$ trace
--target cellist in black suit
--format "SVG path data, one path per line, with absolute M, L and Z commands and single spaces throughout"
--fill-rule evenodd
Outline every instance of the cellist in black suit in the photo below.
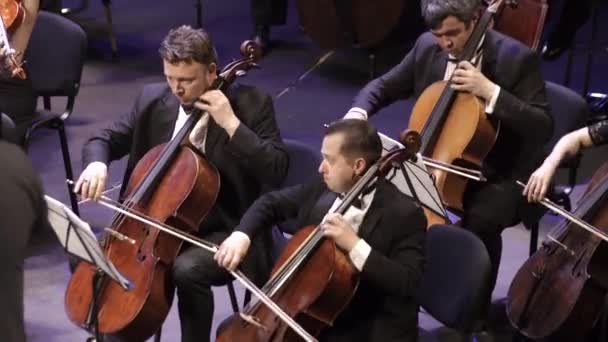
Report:
M 372 125 L 364 121 L 351 119 L 334 122 L 326 131 L 321 150 L 323 159 L 319 167 L 320 177 L 307 183 L 265 194 L 248 209 L 235 230 L 221 245 L 216 257 L 219 264 L 232 269 L 236 268 L 247 253 L 252 240 L 262 232 L 267 231 L 275 224 L 287 220 L 295 219 L 299 227 L 319 224 L 326 237 L 333 239 L 337 247 L 344 251 L 360 274 L 360 284 L 351 302 L 338 317 L 333 326 L 327 328 L 320 336 L 319 341 L 396 341 L 416 341 L 418 334 L 417 326 L 418 310 L 415 295 L 422 274 L 424 261 L 424 240 L 426 229 L 426 219 L 421 209 L 414 201 L 403 194 L 391 183 L 383 179 L 378 180 L 376 186 L 359 196 L 359 201 L 342 215 L 332 212 L 341 202 L 340 194 L 346 193 L 374 162 L 380 158 L 382 147 L 377 131 Z
M 83 149 L 83 162 L 85 167 L 74 188 L 85 198 L 98 198 L 104 189 L 107 177 L 107 164 L 128 154 L 129 158 L 123 184 L 123 191 L 136 164 L 150 149 L 169 140 L 181 129 L 188 116 L 188 108 L 194 105 L 205 112 L 190 136 L 190 142 L 218 169 L 220 176 L 220 191 L 214 206 L 199 228 L 201 237 L 218 245 L 230 234 L 247 208 L 264 190 L 281 184 L 287 172 L 288 157 L 275 120 L 273 103 L 270 97 L 254 87 L 234 83 L 226 92 L 209 89 L 218 75 L 217 56 L 207 32 L 183 26 L 169 32 L 159 50 L 163 63 L 166 83 L 146 84 L 131 111 L 88 140 Z M 209 341 L 214 306 L 211 286 L 223 285 L 233 280 L 226 270 L 217 266 L 209 252 L 199 248 L 185 248 L 174 262 L 172 274 L 177 289 L 182 341 Z M 260 286 L 271 269 L 269 251 L 260 243 L 260 247 L 245 264 L 245 272 Z M 271 239 L 267 235 L 260 240 Z
M 456 90 L 472 93 L 486 102 L 485 110 L 491 119 L 501 123 L 496 143 L 485 161 L 483 171 L 489 181 L 483 183 L 469 182 L 464 195 L 464 210 L 461 225 L 480 237 L 486 246 L 492 262 L 492 289 L 496 281 L 502 248 L 501 232 L 504 228 L 514 225 L 520 221 L 518 212 L 523 202 L 515 179 L 526 179 L 542 158 L 542 147 L 552 134 L 552 119 L 549 115 L 544 83 L 537 55 L 524 45 L 491 29 L 487 31 L 477 50 L 480 60 L 476 60 L 477 68 L 467 61 L 456 63 L 480 15 L 480 0 L 422 0 L 421 7 L 423 17 L 430 31 L 421 35 L 413 47 L 400 63 L 385 74 L 369 82 L 357 95 L 346 117 L 366 119 L 395 101 L 412 97 L 416 98 L 432 83 L 449 78 L 454 72 L 453 86 Z M 488 293 L 488 304 L 492 297 Z

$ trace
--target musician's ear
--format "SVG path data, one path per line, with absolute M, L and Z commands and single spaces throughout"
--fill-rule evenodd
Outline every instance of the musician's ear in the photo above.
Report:
M 367 164 L 365 160 L 366 159 L 359 157 L 361 158 L 356 158 L 354 162 L 354 171 L 357 176 L 360 176 L 364 174 L 366 169 L 367 169 Z
M 211 62 L 211 63 L 207 65 L 207 69 L 210 74 L 216 74 L 217 72 L 217 64 L 215 62 Z

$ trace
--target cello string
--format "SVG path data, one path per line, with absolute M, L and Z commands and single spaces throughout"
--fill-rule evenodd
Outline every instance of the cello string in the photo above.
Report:
M 605 241 L 608 241 L 608 235 L 596 227 L 590 224 L 584 220 L 578 217 L 574 214 L 562 208 L 547 198 L 543 197 L 540 203 L 547 208 L 563 217 L 569 222 L 573 223 L 577 226 L 586 230 L 597 237 Z M 591 199 L 595 199 L 593 195 L 596 191 L 595 189 L 591 196 L 586 196 L 582 203 L 586 204 Z M 525 184 L 517 180 L 517 184 L 525 188 Z M 557 230 L 560 234 L 564 228 L 557 226 L 561 228 Z M 584 208 L 586 205 L 580 205 L 579 208 Z M 569 226 L 568 224 L 564 224 L 565 227 Z
M 133 211 L 124 210 L 115 204 L 120 204 L 109 198 L 104 196 L 99 202 L 100 204 L 121 212 L 125 215 L 133 218 L 145 224 L 151 225 L 160 230 L 176 237 L 184 241 L 189 242 L 214 254 L 217 253 L 219 247 L 215 244 L 185 232 L 179 230 L 144 214 Z M 315 342 L 318 341 L 298 324 L 275 303 L 252 283 L 241 271 L 234 271 L 226 269 L 248 289 L 253 293 L 278 316 L 306 341 Z

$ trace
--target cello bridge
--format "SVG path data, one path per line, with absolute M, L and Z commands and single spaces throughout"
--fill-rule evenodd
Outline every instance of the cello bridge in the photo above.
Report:
M 244 320 L 246 322 L 253 325 L 258 328 L 263 330 L 267 332 L 269 330 L 262 324 L 261 324 L 257 318 L 253 316 L 242 313 L 239 313 L 240 318 Z

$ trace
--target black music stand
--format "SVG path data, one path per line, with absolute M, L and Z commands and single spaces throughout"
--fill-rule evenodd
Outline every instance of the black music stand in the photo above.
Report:
M 93 292 L 92 299 L 86 323 L 88 329 L 93 329 L 94 337 L 89 337 L 86 341 L 91 341 L 102 342 L 102 337 L 98 328 L 98 313 L 97 302 L 101 286 L 108 276 L 113 281 L 117 282 L 126 290 L 131 289 L 131 284 L 115 267 L 110 260 L 106 258 L 97 238 L 90 228 L 89 224 L 82 220 L 67 207 L 62 203 L 50 197 L 45 195 L 45 199 L 48 209 L 48 219 L 61 244 L 63 245 L 65 252 L 76 257 L 81 260 L 89 263 L 96 267 L 96 272 L 92 284 Z
M 434 213 L 445 218 L 447 222 L 451 222 L 435 185 L 433 177 L 429 174 L 420 154 L 416 161 L 405 161 L 387 175 L 386 179 L 393 183 L 400 191 Z M 383 147 L 383 155 L 392 150 L 405 147 L 400 143 L 379 132 Z

